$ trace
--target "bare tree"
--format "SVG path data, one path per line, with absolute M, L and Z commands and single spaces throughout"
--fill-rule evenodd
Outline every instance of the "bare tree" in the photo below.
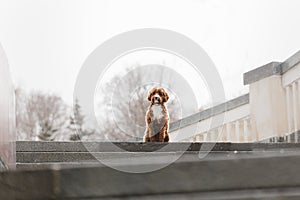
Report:
M 16 99 L 16 119 L 17 139 L 20 140 L 33 140 L 36 134 L 36 120 L 34 116 L 33 108 L 29 108 L 31 107 L 27 104 L 28 102 L 28 96 L 25 91 L 20 88 L 15 89 Z
M 100 133 L 105 135 L 107 139 L 111 140 L 134 141 L 141 141 L 143 137 L 144 133 L 145 123 L 145 115 L 150 102 L 147 100 L 147 96 L 148 90 L 154 85 L 137 85 L 145 74 L 142 73 L 142 71 L 138 71 L 130 74 L 126 82 L 121 84 L 126 86 L 129 89 L 125 91 L 119 90 L 118 98 L 111 99 L 113 93 L 122 80 L 122 77 L 116 76 L 111 81 L 107 83 L 102 91 L 100 91 L 103 97 L 98 103 L 99 110 L 102 114 L 99 120 L 101 121 L 101 128 Z M 175 101 L 175 97 L 170 93 L 169 94 L 170 98 L 167 104 L 169 112 L 171 122 L 178 120 L 180 117 L 180 111 L 178 103 Z M 127 95 L 130 95 L 129 102 L 124 101 L 124 97 Z M 160 79 L 168 77 L 162 73 Z M 133 94 L 127 94 L 126 91 L 133 91 Z M 130 127 L 129 129 L 125 130 L 121 127 Z M 113 117 L 110 117 L 109 113 L 113 113 Z M 130 130 L 130 133 L 127 131 Z
M 19 137 L 18 139 L 33 140 L 37 138 L 41 140 L 55 140 L 55 134 L 62 130 L 66 122 L 67 116 L 66 110 L 67 106 L 66 106 L 61 98 L 55 95 L 47 94 L 40 92 L 32 92 L 28 95 L 20 89 L 16 89 L 17 119 L 17 130 Z

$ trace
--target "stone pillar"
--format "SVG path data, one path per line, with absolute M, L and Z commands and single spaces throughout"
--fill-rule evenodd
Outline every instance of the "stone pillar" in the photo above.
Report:
M 249 84 L 250 102 L 250 124 L 253 135 L 257 135 L 258 138 L 255 138 L 259 141 L 273 137 L 277 137 L 282 136 L 287 133 L 288 129 L 287 124 L 287 105 L 285 96 L 285 92 L 282 86 L 281 63 L 273 62 L 266 65 L 244 74 L 244 82 L 246 85 Z

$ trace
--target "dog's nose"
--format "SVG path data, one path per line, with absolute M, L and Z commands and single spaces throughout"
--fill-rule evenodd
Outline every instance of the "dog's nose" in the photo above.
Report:
M 158 97 L 154 97 L 155 100 L 158 100 Z

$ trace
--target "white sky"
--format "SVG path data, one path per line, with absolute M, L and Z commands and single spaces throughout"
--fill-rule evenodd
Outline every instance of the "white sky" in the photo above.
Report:
M 206 84 L 201 73 L 200 77 L 195 68 L 183 59 L 173 54 L 164 51 L 156 50 L 140 50 L 129 53 L 125 56 L 122 56 L 110 65 L 105 73 L 98 82 L 96 92 L 95 103 L 100 102 L 103 97 L 103 90 L 105 87 L 105 83 L 109 82 L 116 75 L 121 77 L 125 76 L 128 72 L 128 70 L 139 70 L 138 67 L 141 66 L 153 65 L 157 64 L 158 65 L 167 67 L 167 73 L 171 69 L 178 73 L 192 89 L 196 98 L 199 108 L 202 105 L 209 105 L 212 101 L 208 86 Z M 173 87 L 167 78 L 164 79 L 161 84 L 169 85 L 168 87 L 169 89 Z M 156 72 L 157 77 L 161 77 L 161 75 Z M 136 87 L 140 87 L 142 85 L 136 85 Z
M 106 1 L 92 0 L 0 0 L 0 41 L 7 55 L 15 83 L 29 89 L 39 89 L 57 93 L 68 103 L 72 102 L 74 86 L 77 74 L 84 61 L 92 51 L 104 41 L 117 34 L 137 28 L 160 28 L 169 29 L 183 34 L 195 41 L 206 51 L 215 64 L 222 78 L 224 85 L 227 99 L 235 97 L 246 90 L 242 83 L 242 74 L 250 70 L 272 61 L 283 61 L 300 49 L 300 0 L 182 0 L 178 1 L 172 0 L 110 0 Z

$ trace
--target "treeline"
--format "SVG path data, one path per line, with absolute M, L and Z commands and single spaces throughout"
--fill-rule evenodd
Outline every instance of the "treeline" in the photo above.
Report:
M 62 141 L 69 140 L 76 141 L 95 134 L 95 131 L 85 127 L 85 117 L 82 113 L 81 108 L 78 101 L 76 101 L 73 109 L 64 102 L 61 97 L 54 94 L 45 93 L 40 91 L 35 91 L 27 92 L 20 88 L 15 89 L 16 105 L 16 124 L 17 140 L 38 140 L 51 141 L 58 140 Z

